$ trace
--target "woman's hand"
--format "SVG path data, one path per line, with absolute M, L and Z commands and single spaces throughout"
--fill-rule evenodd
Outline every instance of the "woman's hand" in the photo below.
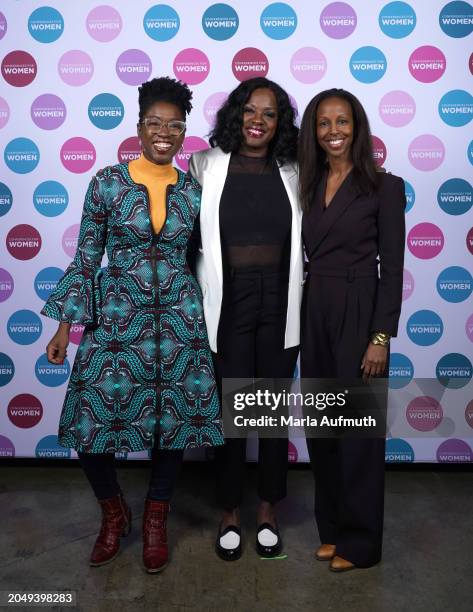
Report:
M 367 379 L 367 378 L 381 375 L 385 372 L 387 363 L 388 349 L 387 347 L 379 345 L 375 345 L 370 342 L 366 350 L 362 360 L 361 367 L 363 371 L 363 379 Z
M 46 352 L 48 361 L 53 364 L 63 364 L 64 360 L 67 355 L 67 349 L 69 342 L 69 338 L 70 324 L 66 323 L 60 323 L 56 333 L 46 347 Z

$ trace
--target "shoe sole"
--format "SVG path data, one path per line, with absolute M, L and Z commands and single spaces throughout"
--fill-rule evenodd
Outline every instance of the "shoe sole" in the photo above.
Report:
M 159 573 L 165 569 L 168 565 L 168 563 L 167 563 L 162 566 L 158 568 L 146 568 L 146 566 L 143 566 L 147 574 L 154 574 Z

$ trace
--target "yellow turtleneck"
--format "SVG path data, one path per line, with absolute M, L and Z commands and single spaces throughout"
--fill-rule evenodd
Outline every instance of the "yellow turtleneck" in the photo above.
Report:
M 166 192 L 167 186 L 176 184 L 178 177 L 178 173 L 171 163 L 164 165 L 156 164 L 146 159 L 143 154 L 137 159 L 129 162 L 128 167 L 131 178 L 135 182 L 146 186 L 149 194 L 150 204 L 150 214 L 153 231 L 157 233 L 161 230 L 166 218 Z

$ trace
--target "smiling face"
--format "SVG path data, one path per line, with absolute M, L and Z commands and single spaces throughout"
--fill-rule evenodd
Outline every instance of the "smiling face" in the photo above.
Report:
M 257 157 L 263 157 L 267 155 L 269 144 L 274 137 L 277 129 L 278 121 L 278 112 L 276 96 L 270 88 L 260 88 L 254 90 L 243 108 L 243 118 L 242 131 L 243 141 L 239 152 L 245 155 Z
M 169 164 L 182 145 L 185 137 L 185 129 L 180 135 L 176 135 L 170 132 L 176 131 L 169 128 L 169 123 L 185 121 L 185 116 L 180 108 L 174 104 L 162 101 L 150 105 L 142 118 L 149 123 L 147 127 L 142 121 L 138 125 L 138 136 L 140 140 L 144 157 L 150 161 L 157 164 Z M 163 121 L 165 124 L 158 129 L 154 124 L 158 124 Z
M 351 150 L 353 142 L 354 132 L 354 124 L 351 106 L 346 100 L 336 97 L 332 97 L 324 100 L 318 105 L 316 119 L 316 135 L 318 143 L 325 152 L 328 160 L 337 160 L 351 161 Z

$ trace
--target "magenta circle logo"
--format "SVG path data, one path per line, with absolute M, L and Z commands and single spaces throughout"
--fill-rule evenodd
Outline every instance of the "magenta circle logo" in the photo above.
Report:
M 31 108 L 31 117 L 34 123 L 42 129 L 51 130 L 58 128 L 63 124 L 66 118 L 66 108 L 62 99 L 53 94 L 42 94 L 33 101 Z
M 208 58 L 204 52 L 198 49 L 192 48 L 188 48 L 179 52 L 176 56 L 173 63 L 173 70 L 176 77 L 180 80 L 190 85 L 195 85 L 201 83 L 208 77 L 210 70 L 210 63 Z
M 19 224 L 11 229 L 8 233 L 6 239 L 6 243 L 7 249 L 11 256 L 21 261 L 29 260 L 35 257 L 40 251 L 42 243 L 41 237 L 37 229 L 30 225 L 26 224 Z
M 416 107 L 414 99 L 406 92 L 397 90 L 389 92 L 382 97 L 379 104 L 379 114 L 384 123 L 392 127 L 402 127 L 408 124 L 415 117 Z
M 96 7 L 89 12 L 86 19 L 86 28 L 88 33 L 91 37 L 99 42 L 109 42 L 115 39 L 120 34 L 122 27 L 122 18 L 116 9 L 110 6 L 104 5 Z
M 66 229 L 63 235 L 62 240 L 62 246 L 64 251 L 69 257 L 74 258 L 77 248 L 79 232 L 80 228 L 80 224 L 74 224 Z
M 226 92 L 217 92 L 212 94 L 205 100 L 203 110 L 204 116 L 209 125 L 213 127 L 215 123 L 218 111 L 223 105 L 227 99 L 228 95 Z
M 7 21 L 3 13 L 1 11 L 0 14 L 0 40 L 4 37 L 7 31 Z
M 445 156 L 445 149 L 444 145 L 440 139 L 433 135 L 426 134 L 416 137 L 410 144 L 408 150 L 408 155 L 410 163 L 417 169 L 421 171 L 431 171 L 436 169 L 443 163 Z
M 251 47 L 247 47 L 238 51 L 233 58 L 232 63 L 232 71 L 236 79 L 242 82 L 242 81 L 256 77 L 266 77 L 269 70 L 269 61 L 265 54 L 259 49 Z
M 326 6 L 323 10 L 320 16 L 320 27 L 325 34 L 331 38 L 338 39 L 342 39 L 351 35 L 355 29 L 357 24 L 357 16 L 353 8 L 349 5 L 343 2 L 335 2 Z
M 403 301 L 407 300 L 412 294 L 414 290 L 414 278 L 410 272 L 404 267 L 403 277 L 402 300 Z
M 441 78 L 445 71 L 446 67 L 446 59 L 442 51 L 434 46 L 427 45 L 418 48 L 411 53 L 408 64 L 409 70 L 412 76 L 417 80 L 424 83 L 431 83 L 436 81 Z
M 199 151 L 208 149 L 209 147 L 208 143 L 200 137 L 193 136 L 185 137 L 182 150 L 176 154 L 175 160 L 177 164 L 183 171 L 187 172 L 190 158 L 193 153 Z
M 84 328 L 84 326 L 79 324 L 71 324 L 70 328 L 69 337 L 70 342 L 76 345 L 80 343 L 83 334 Z
M 15 87 L 23 87 L 29 85 L 35 78 L 37 74 L 37 65 L 33 56 L 26 52 L 21 50 L 16 50 L 7 54 L 2 60 L 1 69 L 2 75 L 6 82 Z
M 313 47 L 303 47 L 295 52 L 292 57 L 290 63 L 290 70 L 295 79 L 304 84 L 311 84 L 317 82 L 325 75 L 327 67 L 327 62 L 323 53 L 319 50 Z
M 15 455 L 15 448 L 13 444 L 10 439 L 5 436 L 1 435 L 0 436 L 0 457 L 14 457 Z
M 58 73 L 61 79 L 67 84 L 73 86 L 81 86 L 89 82 L 93 75 L 94 71 L 94 66 L 91 57 L 85 52 L 78 50 L 72 50 L 63 54 L 59 60 L 58 65 Z
M 468 425 L 472 428 L 473 428 L 473 400 L 471 400 L 467 405 L 465 409 L 465 419 Z
M 116 63 L 116 71 L 117 75 L 122 82 L 128 85 L 137 86 L 148 80 L 152 70 L 152 63 L 150 57 L 144 52 L 138 49 L 128 49 L 119 56 Z
M 12 398 L 8 405 L 7 413 L 10 420 L 16 427 L 23 428 L 31 428 L 37 425 L 40 421 L 43 415 L 43 407 L 39 399 L 32 395 L 27 393 L 23 393 Z
M 473 341 L 473 314 L 471 314 L 468 318 L 465 326 L 466 334 L 468 338 L 472 343 Z
M 14 288 L 14 282 L 12 277 L 8 271 L 0 267 L 0 302 L 4 302 L 12 295 Z
M 473 227 L 472 227 L 467 231 L 466 242 L 467 248 L 472 255 L 473 255 Z
M 133 136 L 124 140 L 119 146 L 117 153 L 119 163 L 128 163 L 128 162 L 139 158 L 141 154 L 141 147 L 139 139 L 137 136 Z
M 427 396 L 420 396 L 413 399 L 408 405 L 406 411 L 406 418 L 409 424 L 415 429 L 422 432 L 433 431 L 441 422 L 443 418 L 443 411 L 439 402 L 434 398 Z
M 438 463 L 456 463 L 473 462 L 473 453 L 471 447 L 463 440 L 453 438 L 444 441 L 438 447 L 436 455 Z
M 373 157 L 376 165 L 381 166 L 385 163 L 387 156 L 387 150 L 385 145 L 383 141 L 377 136 L 373 135 L 372 137 Z
M 416 257 L 420 259 L 430 259 L 435 257 L 442 251 L 444 244 L 444 237 L 440 228 L 434 224 L 428 222 L 424 222 L 416 225 L 409 231 L 407 239 L 407 245 L 411 253 Z
M 5 99 L 1 97 L 0 98 L 0 129 L 4 127 L 7 123 L 9 119 L 10 115 L 10 111 L 9 106 Z
M 289 441 L 288 442 L 288 462 L 293 463 L 297 463 L 298 459 L 298 451 L 296 446 L 295 446 L 293 442 Z
M 61 162 L 66 169 L 74 173 L 84 173 L 91 169 L 95 163 L 96 159 L 96 152 L 92 143 L 84 137 L 74 137 L 69 139 L 62 145 L 60 153 Z

